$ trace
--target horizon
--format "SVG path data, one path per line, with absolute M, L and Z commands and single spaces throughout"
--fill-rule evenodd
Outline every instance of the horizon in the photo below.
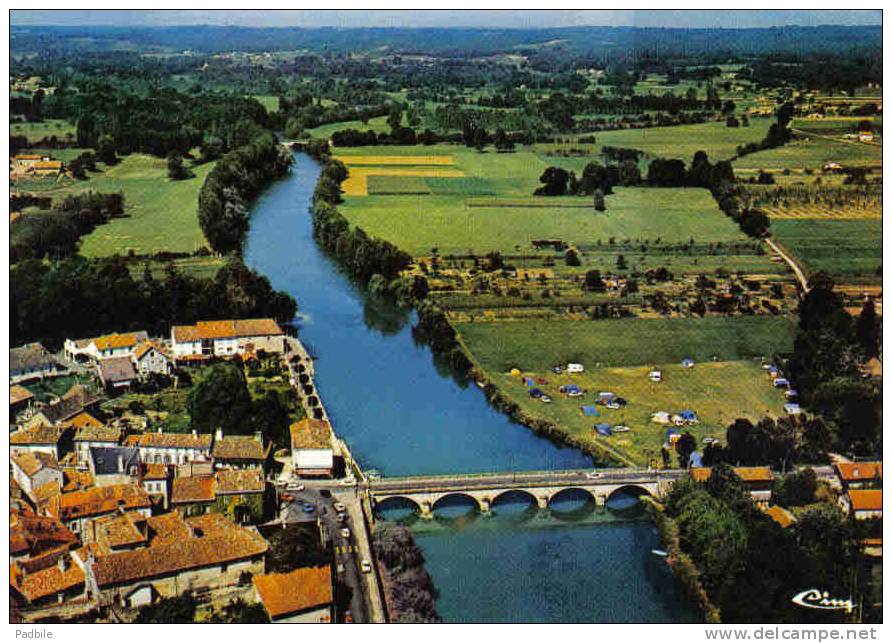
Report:
M 446 29 L 541 30 L 577 27 L 620 27 L 650 29 L 720 29 L 735 30 L 803 27 L 852 26 L 882 26 L 882 10 L 745 10 L 723 11 L 667 10 L 534 10 L 530 11 L 490 10 L 463 11 L 453 10 L 386 11 L 362 10 L 274 10 L 241 11 L 219 10 L 11 10 L 10 27 L 154 28 L 175 27 L 229 27 L 267 29 Z

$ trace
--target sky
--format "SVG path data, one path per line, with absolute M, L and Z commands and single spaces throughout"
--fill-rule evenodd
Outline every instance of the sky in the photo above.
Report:
M 558 27 L 589 25 L 694 28 L 716 27 L 733 28 L 836 24 L 843 25 L 882 24 L 881 10 L 765 10 L 731 11 L 670 10 L 414 10 L 272 10 L 12 10 L 11 25 L 103 25 L 136 26 L 193 25 L 199 24 L 262 27 L 450 27 L 515 28 Z

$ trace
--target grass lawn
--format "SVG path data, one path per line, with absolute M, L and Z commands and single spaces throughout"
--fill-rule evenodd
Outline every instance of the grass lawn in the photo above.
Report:
M 547 371 L 524 374 L 545 379 L 547 384 L 535 384 L 553 399 L 552 403 L 546 404 L 531 398 L 522 380 L 505 373 L 487 373 L 494 383 L 529 415 L 549 420 L 570 436 L 605 449 L 637 465 L 645 465 L 653 458 L 659 459 L 660 448 L 666 440 L 667 426 L 651 422 L 651 414 L 658 411 L 673 413 L 687 409 L 694 410 L 701 422 L 679 431 L 690 430 L 700 445 L 704 437 L 714 437 L 724 441 L 727 426 L 741 416 L 755 421 L 767 415 L 778 416 L 783 414 L 784 397 L 781 391 L 772 387 L 770 380 L 758 363 L 751 360 L 700 363 L 690 370 L 677 363 L 653 364 L 663 372 L 663 382 L 655 383 L 648 379 L 649 366 L 601 368 L 590 369 L 584 374 L 558 376 Z M 613 410 L 598 406 L 599 417 L 583 417 L 579 406 L 593 405 L 599 391 L 610 391 L 628 400 L 626 408 Z M 602 423 L 630 426 L 630 431 L 605 437 L 596 434 L 592 425 Z M 581 397 L 569 398 L 559 392 L 560 385 L 575 383 L 588 392 Z
M 734 157 L 738 145 L 762 140 L 773 120 L 768 118 L 751 118 L 749 127 L 728 128 L 723 121 L 689 125 L 607 131 L 593 133 L 596 147 L 608 146 L 640 149 L 655 157 L 679 158 L 689 164 L 695 152 L 699 150 L 704 150 L 713 162 Z
M 882 147 L 877 145 L 869 145 L 856 142 L 846 142 L 811 136 L 808 140 L 797 140 L 780 147 L 757 152 L 743 157 L 734 162 L 734 168 L 775 170 L 805 168 L 820 169 L 826 162 L 833 161 L 846 165 L 861 166 L 880 166 L 882 162 Z
M 699 319 L 630 319 L 587 321 L 521 321 L 462 324 L 456 325 L 463 341 L 479 364 L 489 372 L 506 372 L 513 368 L 542 372 L 557 364 L 579 362 L 589 368 L 599 366 L 643 366 L 666 363 L 676 363 L 687 357 L 699 362 L 711 361 L 715 357 L 725 362 L 761 356 L 770 357 L 773 353 L 791 350 L 794 327 L 793 321 L 784 317 L 752 316 L 748 317 L 710 317 Z
M 875 276 L 877 269 L 882 263 L 882 219 L 805 220 L 774 219 L 771 227 L 773 236 L 801 261 L 807 274 L 821 269 L 833 275 L 856 276 Z
M 268 113 L 278 112 L 279 108 L 279 97 L 274 95 L 254 95 L 250 97 L 253 98 L 262 104 Z
M 160 280 L 165 278 L 167 265 L 172 263 L 177 271 L 182 274 L 198 278 L 213 278 L 225 263 L 223 259 L 209 256 L 207 257 L 193 257 L 181 258 L 170 261 L 150 261 L 149 265 L 152 276 Z M 144 274 L 145 262 L 141 261 L 128 262 L 128 268 L 134 277 L 139 278 Z
M 65 120 L 57 119 L 47 119 L 40 122 L 10 123 L 10 136 L 26 136 L 29 142 L 35 142 L 51 136 L 55 136 L 59 139 L 65 140 L 67 134 L 75 135 L 75 125 Z
M 588 197 L 561 199 L 531 196 L 539 184 L 538 178 L 550 162 L 531 151 L 522 151 L 511 154 L 481 153 L 457 146 L 342 148 L 336 151 L 349 164 L 350 155 L 363 157 L 363 163 L 376 154 L 384 156 L 453 156 L 454 164 L 448 168 L 463 173 L 465 177 L 439 178 L 431 184 L 433 195 L 387 195 L 347 196 L 340 209 L 351 222 L 371 234 L 389 240 L 413 255 L 426 254 L 436 246 L 442 254 L 491 251 L 514 252 L 517 246 L 528 249 L 533 238 L 559 238 L 569 243 L 592 246 L 599 240 L 606 244 L 610 238 L 654 241 L 659 238 L 665 243 L 686 241 L 709 242 L 746 240 L 735 224 L 721 213 L 706 190 L 675 188 L 619 188 L 606 199 L 607 211 L 595 214 Z M 410 172 L 413 168 L 402 165 L 390 165 L 380 171 Z M 582 167 L 588 159 L 569 159 Z M 364 166 L 355 172 L 375 172 L 373 168 Z M 454 191 L 443 187 L 451 181 L 456 181 Z M 495 197 L 476 196 L 487 190 Z M 583 207 L 561 207 L 569 204 Z
M 386 121 L 386 116 L 372 118 L 366 123 L 357 120 L 353 121 L 339 122 L 327 124 L 311 129 L 307 130 L 307 135 L 316 138 L 328 139 L 334 132 L 342 130 L 351 129 L 362 131 L 372 130 L 377 133 L 390 132 L 390 127 Z M 337 152 L 340 153 L 340 148 Z
M 650 422 L 652 412 L 694 409 L 702 422 L 691 429 L 699 443 L 704 436 L 723 437 L 726 426 L 736 418 L 782 414 L 784 399 L 781 392 L 773 388 L 755 357 L 770 357 L 774 352 L 791 350 L 793 321 L 782 317 L 712 317 L 703 319 L 572 321 L 538 321 L 456 324 L 460 335 L 474 362 L 496 386 L 529 415 L 550 420 L 568 435 L 611 451 L 619 461 L 645 465 L 650 457 L 656 457 L 665 438 L 665 426 Z M 600 417 L 584 417 L 579 406 L 593 404 L 599 391 L 611 391 L 629 401 L 625 409 L 612 410 L 599 407 Z M 513 367 L 547 382 L 535 384 L 554 400 L 549 405 L 530 398 L 523 381 L 508 374 Z M 597 422 L 628 425 L 632 431 L 605 438 L 594 434 L 592 427 Z M 575 375 L 556 375 L 550 372 L 551 365 L 582 362 L 587 372 Z M 560 384 L 575 383 L 588 391 L 582 398 L 567 398 L 558 391 Z M 651 383 L 646 375 L 653 366 L 663 371 L 663 383 Z M 694 369 L 684 369 L 679 362 L 687 356 L 696 361 Z
M 207 244 L 198 222 L 197 213 L 198 192 L 214 163 L 204 164 L 193 169 L 195 176 L 182 182 L 167 179 L 166 160 L 139 154 L 133 154 L 123 158 L 116 166 L 108 167 L 98 164 L 102 171 L 94 173 L 85 181 L 52 181 L 42 180 L 17 182 L 16 187 L 23 190 L 34 190 L 58 198 L 68 194 L 91 190 L 102 192 L 123 191 L 125 198 L 125 216 L 98 227 L 93 232 L 82 239 L 80 253 L 86 256 L 106 256 L 126 253 L 131 249 L 137 254 L 148 254 L 160 251 L 191 252 Z

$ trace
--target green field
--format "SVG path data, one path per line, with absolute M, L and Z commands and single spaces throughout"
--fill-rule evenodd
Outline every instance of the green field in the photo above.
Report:
M 596 147 L 608 146 L 640 149 L 655 157 L 679 158 L 689 163 L 697 150 L 704 150 L 713 162 L 734 157 L 738 145 L 762 140 L 773 120 L 768 118 L 752 118 L 748 127 L 728 128 L 723 121 L 689 125 L 607 131 L 593 133 Z
M 361 131 L 371 130 L 377 133 L 390 132 L 390 126 L 386 123 L 387 117 L 383 116 L 370 119 L 367 124 L 360 121 L 351 121 L 331 123 L 307 130 L 307 135 L 316 138 L 328 139 L 334 132 L 347 129 L 353 129 Z M 338 153 L 342 153 L 339 148 Z
M 122 158 L 117 165 L 110 167 L 99 164 L 100 172 L 91 173 L 87 181 L 61 180 L 36 180 L 17 182 L 16 187 L 22 190 L 31 190 L 59 198 L 69 194 L 89 190 L 104 192 L 123 191 L 125 198 L 125 217 L 113 219 L 82 238 L 80 253 L 86 256 L 105 256 L 128 253 L 131 249 L 137 254 L 150 254 L 161 251 L 191 252 L 208 245 L 198 223 L 197 204 L 198 192 L 214 163 L 209 163 L 193 168 L 194 177 L 179 182 L 167 179 L 166 160 L 139 154 L 133 154 Z
M 193 256 L 195 257 L 180 258 L 169 261 L 149 261 L 150 270 L 153 277 L 160 280 L 165 278 L 168 264 L 172 264 L 179 273 L 193 277 L 209 279 L 213 278 L 224 264 L 224 259 L 210 256 L 205 257 Z M 128 267 L 134 278 L 141 278 L 144 272 L 145 262 L 140 261 L 128 262 Z
M 882 219 L 814 220 L 788 220 L 774 219 L 772 223 L 772 235 L 800 260 L 806 272 L 810 273 L 822 270 L 834 275 L 844 276 L 877 277 L 877 268 L 882 264 Z
M 371 195 L 395 195 L 399 194 L 422 195 L 430 194 L 431 191 L 424 177 L 416 177 L 408 176 L 404 177 L 392 176 L 372 176 L 368 178 L 368 193 Z
M 650 422 L 651 414 L 660 410 L 672 413 L 687 409 L 695 410 L 701 422 L 690 429 L 699 441 L 708 436 L 723 438 L 727 425 L 738 417 L 758 418 L 783 413 L 784 395 L 772 386 L 756 358 L 791 349 L 794 323 L 786 318 L 758 317 L 656 320 L 634 319 L 595 321 L 539 321 L 457 324 L 463 342 L 475 363 L 497 387 L 530 416 L 549 420 L 567 435 L 610 451 L 617 460 L 641 465 L 658 454 L 665 437 L 665 426 Z M 627 399 L 627 408 L 614 410 L 599 408 L 600 417 L 584 417 L 579 406 L 593 404 L 598 392 L 609 391 Z M 508 372 L 515 367 L 525 375 L 539 378 L 534 384 L 553 399 L 550 405 L 530 398 L 524 381 Z M 591 427 L 597 422 L 628 425 L 632 431 L 605 438 L 595 434 Z M 579 362 L 587 368 L 584 374 L 552 374 L 552 365 Z M 573 382 L 588 391 L 582 398 L 568 398 L 559 392 L 559 386 Z M 659 368 L 663 374 L 663 382 L 654 384 L 646 377 L 651 368 Z M 688 356 L 697 362 L 693 369 L 682 368 L 679 361 Z
M 67 121 L 56 119 L 49 119 L 39 122 L 10 123 L 10 136 L 26 136 L 29 142 L 35 142 L 47 137 L 54 136 L 63 140 L 70 134 L 73 142 L 75 133 L 75 126 Z
M 543 372 L 558 364 L 577 361 L 587 367 L 604 366 L 636 366 L 679 362 L 686 357 L 701 362 L 712 361 L 714 357 L 721 361 L 732 361 L 761 356 L 771 357 L 772 353 L 791 350 L 794 322 L 784 317 L 753 316 L 749 317 L 708 317 L 700 319 L 630 319 L 587 321 L 522 321 L 457 324 L 457 330 L 477 361 L 489 372 L 506 372 L 513 368 Z
M 826 162 L 833 161 L 844 165 L 867 166 L 880 166 L 882 162 L 882 147 L 878 145 L 869 145 L 856 142 L 844 142 L 813 136 L 805 140 L 794 140 L 781 147 L 765 150 L 744 156 L 734 162 L 735 168 L 779 169 L 813 168 L 819 170 Z
M 269 113 L 277 112 L 279 109 L 279 100 L 278 96 L 272 95 L 253 95 L 251 97 L 260 102 Z
M 698 242 L 741 241 L 746 240 L 734 223 L 719 211 L 708 191 L 701 189 L 669 188 L 620 188 L 606 198 L 607 212 L 595 213 L 589 197 L 555 199 L 531 196 L 548 161 L 531 152 L 524 151 L 511 154 L 482 153 L 455 146 L 338 148 L 340 156 L 451 155 L 456 163 L 449 168 L 463 171 L 466 177 L 428 179 L 428 185 L 437 186 L 432 195 L 390 195 L 346 196 L 340 209 L 350 222 L 371 234 L 388 240 L 414 255 L 427 254 L 431 247 L 438 247 L 442 254 L 492 251 L 514 252 L 516 247 L 529 248 L 530 240 L 540 238 L 559 238 L 569 243 L 593 246 L 599 241 L 606 244 L 610 238 L 684 243 L 692 238 Z M 480 192 L 480 185 L 496 194 L 494 198 L 471 196 Z M 450 181 L 456 181 L 455 194 L 442 194 Z M 588 159 L 569 159 L 582 168 Z M 507 204 L 479 207 L 480 203 Z M 569 204 L 583 207 L 560 207 Z

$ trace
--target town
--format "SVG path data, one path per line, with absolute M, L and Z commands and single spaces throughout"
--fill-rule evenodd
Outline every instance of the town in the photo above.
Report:
M 26 628 L 58 623 L 648 623 L 861 625 L 882 622 L 883 149 L 882 14 L 870 11 L 613 12 L 642 25 L 601 24 L 602 12 L 468 10 L 462 18 L 423 11 L 393 11 L 394 26 L 375 30 L 380 11 L 346 11 L 335 29 L 324 12 L 158 10 L 100 14 L 19 9 L 10 14 L 10 621 Z M 404 26 L 420 16 L 444 21 L 442 28 Z

